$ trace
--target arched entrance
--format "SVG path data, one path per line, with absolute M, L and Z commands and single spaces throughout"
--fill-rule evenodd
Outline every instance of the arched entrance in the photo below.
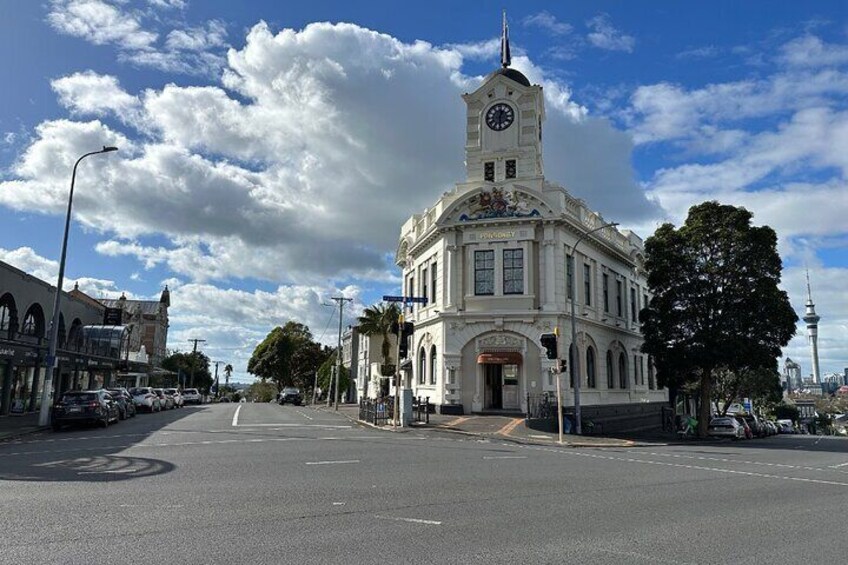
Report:
M 485 352 L 479 354 L 477 358 L 478 365 L 482 365 L 483 373 L 483 410 L 520 410 L 519 382 L 520 370 L 523 359 L 520 352 Z

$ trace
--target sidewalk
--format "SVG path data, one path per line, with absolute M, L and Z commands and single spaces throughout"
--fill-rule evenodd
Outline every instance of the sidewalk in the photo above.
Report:
M 20 436 L 48 429 L 47 427 L 42 427 L 38 425 L 38 413 L 26 413 L 28 414 L 0 416 L 0 442 L 16 438 Z
M 378 429 L 400 433 L 428 430 L 451 433 L 481 438 L 504 439 L 522 443 L 544 445 L 558 445 L 558 434 L 544 432 L 527 428 L 523 418 L 506 416 L 482 415 L 451 416 L 431 413 L 429 424 L 415 423 L 409 428 L 396 428 L 392 426 L 375 426 L 358 420 L 359 412 L 358 405 L 339 405 L 338 412 L 352 421 Z M 640 434 L 639 438 L 563 435 L 563 445 L 573 447 L 634 447 L 660 444 L 664 442 L 663 437 L 652 434 Z M 314 408 L 325 411 L 336 411 L 332 408 L 317 404 Z

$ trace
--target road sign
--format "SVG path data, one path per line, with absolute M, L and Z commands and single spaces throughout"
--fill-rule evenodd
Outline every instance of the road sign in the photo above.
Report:
M 409 297 L 397 296 L 383 295 L 383 301 L 390 302 L 416 303 L 427 304 L 429 298 L 425 297 Z

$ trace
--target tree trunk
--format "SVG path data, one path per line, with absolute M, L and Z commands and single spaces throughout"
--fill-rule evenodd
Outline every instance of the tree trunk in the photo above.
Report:
M 701 377 L 701 387 L 700 402 L 698 420 L 698 436 L 702 438 L 707 437 L 709 423 L 711 410 L 711 370 L 703 370 Z

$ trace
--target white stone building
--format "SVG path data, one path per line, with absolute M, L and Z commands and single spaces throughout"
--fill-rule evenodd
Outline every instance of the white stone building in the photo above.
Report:
M 588 236 L 578 246 L 573 269 L 566 266 L 578 237 L 608 222 L 561 186 L 546 180 L 543 169 L 542 132 L 545 110 L 542 86 L 532 85 L 522 73 L 509 67 L 508 45 L 503 67 L 489 75 L 476 91 L 462 96 L 467 108 L 465 149 L 466 179 L 441 196 L 432 207 L 408 219 L 402 226 L 395 261 L 403 270 L 403 295 L 428 298 L 427 304 L 407 307 L 407 320 L 416 323 L 409 349 L 412 369 L 405 377 L 415 396 L 428 396 L 443 414 L 495 411 L 525 412 L 527 396 L 556 390 L 552 366 L 539 342 L 540 335 L 560 327 L 562 356 L 571 342 L 569 288 L 575 292 L 582 406 L 617 408 L 652 402 L 657 408 L 667 401 L 667 391 L 658 389 L 650 361 L 642 352 L 638 314 L 647 299 L 642 240 L 634 233 L 607 227 Z M 568 375 L 562 375 L 565 407 L 574 403 Z

